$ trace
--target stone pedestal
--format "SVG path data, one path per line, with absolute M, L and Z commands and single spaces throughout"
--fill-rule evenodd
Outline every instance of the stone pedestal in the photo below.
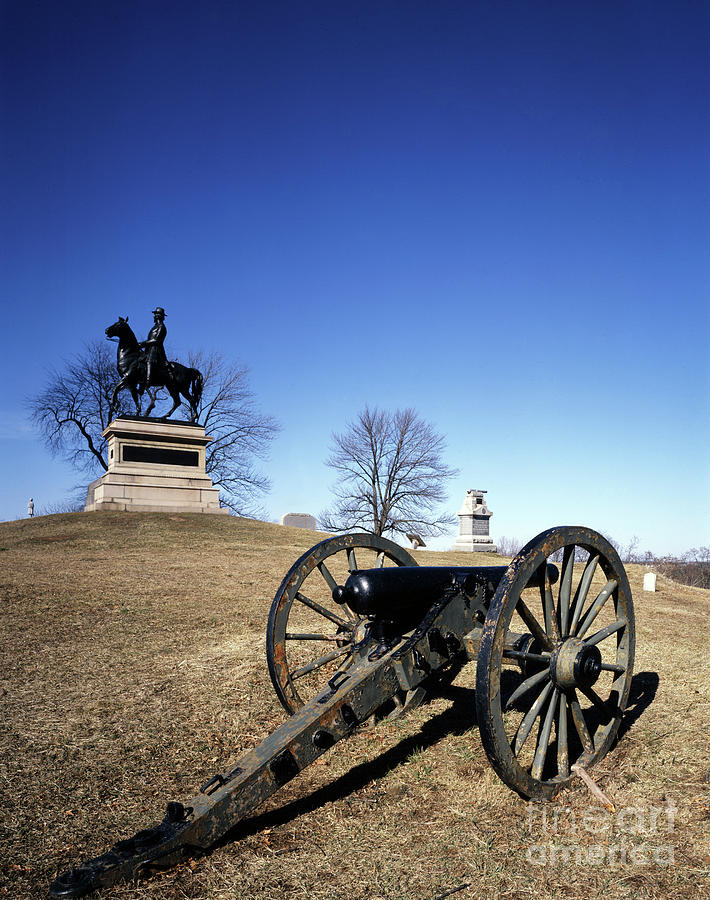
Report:
M 88 486 L 85 511 L 119 510 L 136 511 L 191 512 L 228 514 L 228 510 L 219 507 L 219 492 L 205 471 L 205 448 L 211 439 L 206 436 L 204 427 L 185 422 L 175 422 L 126 417 L 113 420 L 102 434 L 108 439 L 108 471 Z
M 473 490 L 468 490 L 462 506 L 458 513 L 460 524 L 460 533 L 456 540 L 452 550 L 462 551 L 496 552 L 497 548 L 492 542 L 489 533 L 489 520 L 493 513 L 487 508 L 484 495 L 487 491 Z

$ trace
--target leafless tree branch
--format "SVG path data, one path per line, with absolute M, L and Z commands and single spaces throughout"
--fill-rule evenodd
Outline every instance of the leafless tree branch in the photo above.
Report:
M 366 407 L 342 434 L 333 434 L 331 453 L 325 463 L 339 474 L 333 490 L 335 499 L 333 505 L 321 513 L 319 519 L 321 527 L 329 531 L 360 529 L 376 534 L 416 532 L 422 535 L 439 535 L 457 520 L 453 515 L 437 512 L 437 508 L 446 500 L 445 482 L 458 473 L 445 465 L 442 458 L 445 447 L 445 440 L 411 408 L 392 412 Z

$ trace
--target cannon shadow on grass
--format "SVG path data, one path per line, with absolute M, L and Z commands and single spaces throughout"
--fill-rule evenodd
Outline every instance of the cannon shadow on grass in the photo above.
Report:
M 637 721 L 642 714 L 654 700 L 659 684 L 659 677 L 657 672 L 646 671 L 635 674 L 632 678 L 628 700 L 626 706 L 626 713 L 617 734 L 617 742 L 624 737 Z
M 475 689 L 449 685 L 439 691 L 437 695 L 453 701 L 451 706 L 424 723 L 418 732 L 407 737 L 372 760 L 355 765 L 347 772 L 334 781 L 315 790 L 310 794 L 288 802 L 277 808 L 250 817 L 237 824 L 212 847 L 209 852 L 264 830 L 286 824 L 297 817 L 315 810 L 327 803 L 342 800 L 383 777 L 407 760 L 413 752 L 432 747 L 450 735 L 464 733 L 476 725 Z M 632 678 L 626 716 L 620 728 L 618 738 L 626 734 L 654 699 L 659 682 L 657 672 L 640 672 Z
M 311 812 L 328 803 L 344 799 L 383 777 L 403 763 L 415 752 L 435 745 L 447 736 L 468 731 L 476 724 L 475 693 L 473 689 L 449 685 L 438 692 L 437 696 L 453 700 L 452 705 L 423 723 L 419 731 L 401 740 L 394 746 L 367 762 L 356 764 L 343 775 L 307 795 L 291 801 L 278 808 L 250 817 L 237 824 L 212 847 L 210 851 L 257 833 L 266 828 L 280 826 L 303 814 Z

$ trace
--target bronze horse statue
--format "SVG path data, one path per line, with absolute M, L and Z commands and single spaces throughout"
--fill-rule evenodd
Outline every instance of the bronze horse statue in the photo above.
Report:
M 118 338 L 117 359 L 117 367 L 120 379 L 113 390 L 110 406 L 111 413 L 118 408 L 117 395 L 122 389 L 129 388 L 135 404 L 137 415 L 141 415 L 141 397 L 147 390 L 151 401 L 144 414 L 147 418 L 155 405 L 155 393 L 147 389 L 166 387 L 173 401 L 173 406 L 164 418 L 169 418 L 181 404 L 181 395 L 185 397 L 189 406 L 191 423 L 197 421 L 199 404 L 202 396 L 203 382 L 202 374 L 197 369 L 188 367 L 174 361 L 168 362 L 166 369 L 155 383 L 146 384 L 146 356 L 128 323 L 128 318 L 119 317 L 117 321 L 105 329 L 106 338 Z

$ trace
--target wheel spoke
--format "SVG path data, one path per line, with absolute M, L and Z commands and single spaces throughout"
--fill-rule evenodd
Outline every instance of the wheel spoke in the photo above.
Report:
M 598 644 L 607 638 L 611 635 L 625 627 L 628 623 L 627 618 L 620 618 L 613 623 L 598 631 L 591 637 L 586 640 L 586 644 Z
M 581 639 L 589 628 L 603 607 L 618 585 L 617 581 L 613 580 L 609 580 L 599 594 L 586 614 L 579 627 L 576 636 Z
M 575 545 L 569 545 L 564 548 L 561 579 L 560 586 L 558 604 L 560 619 L 560 628 L 561 636 L 567 636 L 571 597 L 571 587 L 574 569 Z
M 593 688 L 580 686 L 580 689 L 585 696 L 600 710 L 610 719 L 621 715 L 621 711 L 618 706 L 614 707 L 611 707 L 608 702 L 603 700 L 596 692 Z
M 379 551 L 377 555 L 376 561 L 375 568 L 384 568 L 384 562 L 385 558 L 384 551 Z
M 291 673 L 291 678 L 294 679 L 300 678 L 309 673 L 346 654 L 350 653 L 350 647 L 344 647 L 332 651 L 313 661 L 301 667 L 294 669 Z
M 559 694 L 559 688 L 555 687 L 552 694 L 544 721 L 541 729 L 535 754 L 531 770 L 531 775 L 534 779 L 539 780 L 541 776 L 547 754 L 554 716 L 557 706 Z
M 567 728 L 568 724 L 567 709 L 567 697 L 563 691 L 560 695 L 559 713 L 557 729 L 557 739 L 558 773 L 564 777 L 568 777 L 570 773 L 569 764 L 569 754 Z
M 593 749 L 593 741 L 588 729 L 575 691 L 573 689 L 569 698 L 569 706 L 575 726 L 581 741 L 584 749 L 588 751 Z
M 515 755 L 518 755 L 529 735 L 531 729 L 553 687 L 552 682 L 548 682 L 543 689 L 526 714 L 521 722 L 515 737 L 514 750 Z
M 348 627 L 348 623 L 343 619 L 331 612 L 316 601 L 297 591 L 296 596 L 297 600 L 337 625 L 346 628 Z
M 598 563 L 600 559 L 600 554 L 594 554 L 589 557 L 575 594 L 573 614 L 572 621 L 570 625 L 569 634 L 574 636 L 576 626 L 578 622 Z
M 527 626 L 533 636 L 544 649 L 553 650 L 553 643 L 523 600 L 519 598 L 516 605 L 516 610 L 518 614 Z
M 506 703 L 505 710 L 509 710 L 517 700 L 525 693 L 534 686 L 549 677 L 549 671 L 546 669 L 532 675 L 523 681 L 514 691 L 508 699 Z
M 545 624 L 547 634 L 552 636 L 553 641 L 559 641 L 559 631 L 555 612 L 551 586 L 547 566 L 545 562 L 544 567 L 544 576 L 541 582 L 540 589 L 542 604 L 544 612 Z
M 332 594 L 333 590 L 337 587 L 337 583 L 324 562 L 319 562 L 317 567 L 327 584 Z M 349 622 L 355 622 L 356 618 L 346 604 L 342 604 L 341 608 L 342 608 Z
M 358 568 L 354 548 L 347 548 L 348 568 L 351 573 L 355 572 Z
M 343 641 L 351 642 L 350 638 L 342 634 L 308 633 L 292 633 L 288 632 L 284 635 L 286 640 L 315 641 L 327 641 L 332 642 L 339 641 Z
M 324 562 L 317 563 L 317 567 L 327 584 L 331 592 L 337 587 L 337 583 Z

